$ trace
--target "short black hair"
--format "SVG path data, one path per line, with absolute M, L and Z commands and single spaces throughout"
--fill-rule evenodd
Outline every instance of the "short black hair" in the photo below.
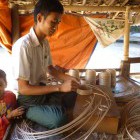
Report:
M 6 73 L 2 70 L 0 68 L 0 78 L 3 78 L 6 82 Z
M 34 20 L 36 24 L 37 20 L 37 16 L 39 13 L 43 14 L 45 18 L 46 18 L 46 17 L 50 12 L 54 12 L 58 13 L 63 14 L 64 10 L 63 6 L 60 2 L 59 0 L 39 0 L 35 6 L 34 13 Z

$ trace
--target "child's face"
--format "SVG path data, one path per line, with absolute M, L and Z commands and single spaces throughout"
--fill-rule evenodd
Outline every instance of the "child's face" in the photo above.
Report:
M 0 78 L 0 97 L 2 97 L 5 89 L 6 87 L 6 83 L 4 79 L 2 78 Z

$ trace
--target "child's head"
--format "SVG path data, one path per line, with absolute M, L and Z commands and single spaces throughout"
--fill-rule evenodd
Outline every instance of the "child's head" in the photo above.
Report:
M 3 70 L 0 69 L 0 98 L 2 96 L 7 85 L 6 74 Z

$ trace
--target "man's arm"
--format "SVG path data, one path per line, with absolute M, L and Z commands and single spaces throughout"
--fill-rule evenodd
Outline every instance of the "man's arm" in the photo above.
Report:
M 41 95 L 49 93 L 56 91 L 59 91 L 60 86 L 59 85 L 57 86 L 42 86 L 30 85 L 28 81 L 20 79 L 18 81 L 18 85 L 20 94 L 25 95 Z
M 63 81 L 65 82 L 60 85 L 56 85 L 42 86 L 30 85 L 29 82 L 21 79 L 19 79 L 18 82 L 19 91 L 21 95 L 38 95 L 49 94 L 49 93 L 58 91 L 63 92 L 76 91 L 79 86 L 79 84 L 73 80 L 69 79 L 71 80 Z

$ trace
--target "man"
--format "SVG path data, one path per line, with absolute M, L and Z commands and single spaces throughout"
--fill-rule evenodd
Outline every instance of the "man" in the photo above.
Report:
M 76 94 L 75 92 L 79 85 L 79 82 L 75 78 L 65 74 L 63 72 L 59 71 L 53 66 L 52 67 L 52 62 L 49 45 L 48 41 L 46 40 L 46 36 L 50 36 L 54 34 L 61 20 L 62 15 L 64 10 L 62 4 L 57 0 L 39 0 L 35 6 L 34 13 L 34 20 L 35 24 L 28 34 L 19 39 L 14 45 L 12 51 L 14 66 L 13 68 L 14 72 L 14 76 L 18 83 L 18 90 L 19 94 L 18 99 L 19 104 L 25 106 L 27 109 L 26 117 L 31 120 L 40 124 L 50 129 L 56 128 L 61 126 L 67 123 L 67 108 L 73 106 L 76 98 Z M 50 85 L 44 86 L 47 80 L 46 73 L 50 74 L 55 78 L 59 80 L 63 81 L 62 84 L 56 85 Z M 69 101 L 68 102 L 64 99 L 66 97 Z M 67 102 L 73 103 L 71 105 Z

